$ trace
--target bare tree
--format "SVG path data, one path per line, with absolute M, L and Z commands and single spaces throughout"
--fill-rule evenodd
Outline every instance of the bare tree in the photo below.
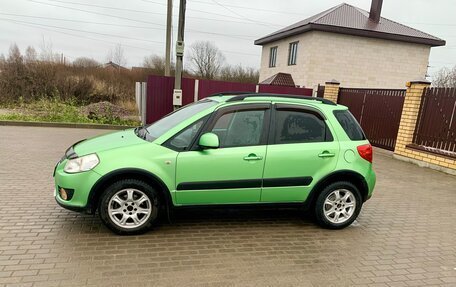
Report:
M 31 46 L 28 46 L 25 52 L 25 58 L 24 58 L 26 63 L 32 63 L 36 62 L 38 58 L 36 50 Z
M 455 65 L 452 69 L 445 67 L 441 69 L 433 76 L 433 80 L 432 82 L 433 86 L 440 87 L 456 87 L 456 67 Z
M 249 67 L 243 67 L 241 64 L 234 66 L 227 65 L 220 69 L 219 78 L 220 79 L 226 81 L 238 82 L 247 83 L 252 83 L 257 84 L 259 80 L 259 71 L 256 69 Z
M 75 67 L 86 68 L 90 68 L 99 67 L 100 65 L 101 64 L 97 61 L 91 58 L 85 57 L 77 57 L 72 63 L 73 66 Z
M 106 57 L 106 61 L 108 62 L 112 62 L 120 66 L 126 66 L 127 62 L 126 58 L 124 54 L 124 50 L 121 44 L 117 44 L 114 49 L 114 50 L 111 49 L 108 53 Z
M 17 45 L 15 43 L 11 45 L 9 49 L 9 52 L 7 60 L 8 63 L 21 63 L 21 65 L 23 61 L 23 57 Z
M 190 54 L 190 58 L 192 65 L 192 70 L 195 74 L 195 75 L 204 79 L 213 79 L 217 77 L 218 73 L 224 62 L 225 58 L 221 51 L 213 44 L 207 41 L 201 41 L 193 43 L 190 47 L 191 52 Z
M 46 62 L 50 62 L 55 63 L 60 61 L 60 57 L 58 53 L 54 53 L 53 48 L 53 44 L 51 40 L 46 40 L 43 35 L 42 40 L 42 42 L 40 46 L 40 60 Z
M 166 60 L 165 57 L 163 57 L 156 55 L 149 55 L 151 56 L 146 56 L 143 61 L 143 67 L 149 69 L 155 74 L 160 75 L 164 75 L 165 68 L 165 64 Z M 175 67 L 174 63 L 171 63 L 171 74 L 174 74 L 175 68 Z

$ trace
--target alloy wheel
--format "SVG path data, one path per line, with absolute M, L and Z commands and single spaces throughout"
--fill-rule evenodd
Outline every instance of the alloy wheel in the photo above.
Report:
M 355 211 L 356 207 L 356 199 L 354 195 L 350 190 L 344 189 L 338 189 L 331 192 L 325 199 L 323 207 L 323 211 L 325 218 L 329 221 L 334 224 L 341 224 L 345 222 L 350 219 L 353 215 Z
M 139 227 L 147 222 L 152 213 L 153 206 L 148 196 L 143 192 L 137 189 L 127 188 L 129 189 L 122 189 L 114 194 L 109 201 L 108 206 L 108 214 L 113 223 L 120 227 L 130 229 Z

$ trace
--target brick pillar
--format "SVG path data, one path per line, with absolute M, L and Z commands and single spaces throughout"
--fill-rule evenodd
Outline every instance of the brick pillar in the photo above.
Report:
M 334 80 L 329 81 L 325 83 L 325 88 L 323 98 L 333 101 L 335 103 L 337 103 L 339 91 L 340 82 L 337 82 L 339 81 L 332 79 Z
M 420 107 L 422 95 L 425 88 L 430 86 L 430 81 L 424 80 L 417 80 L 407 83 L 407 89 L 403 107 L 399 129 L 394 153 L 400 155 L 407 156 L 411 152 L 406 151 L 406 145 L 413 143 L 413 136 L 415 129 Z

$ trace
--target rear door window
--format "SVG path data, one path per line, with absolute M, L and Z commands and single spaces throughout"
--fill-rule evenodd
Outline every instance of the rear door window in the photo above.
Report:
M 338 111 L 334 111 L 334 114 L 339 123 L 342 127 L 346 133 L 349 138 L 354 141 L 363 140 L 367 139 L 366 138 L 362 129 L 357 121 L 351 113 L 347 110 L 336 110 Z
M 322 142 L 333 141 L 331 133 L 322 118 L 313 113 L 298 109 L 276 109 L 274 144 L 281 144 L 303 143 Z

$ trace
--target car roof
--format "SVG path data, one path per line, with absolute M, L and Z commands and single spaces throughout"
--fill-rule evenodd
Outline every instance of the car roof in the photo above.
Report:
M 306 96 L 298 95 L 283 95 L 279 94 L 259 93 L 221 93 L 219 94 L 210 96 L 208 98 L 217 102 L 222 103 L 260 102 L 279 102 L 288 103 L 305 104 L 315 106 L 322 108 L 337 109 L 346 109 L 347 107 L 337 104 L 329 100 L 321 98 L 315 97 Z

